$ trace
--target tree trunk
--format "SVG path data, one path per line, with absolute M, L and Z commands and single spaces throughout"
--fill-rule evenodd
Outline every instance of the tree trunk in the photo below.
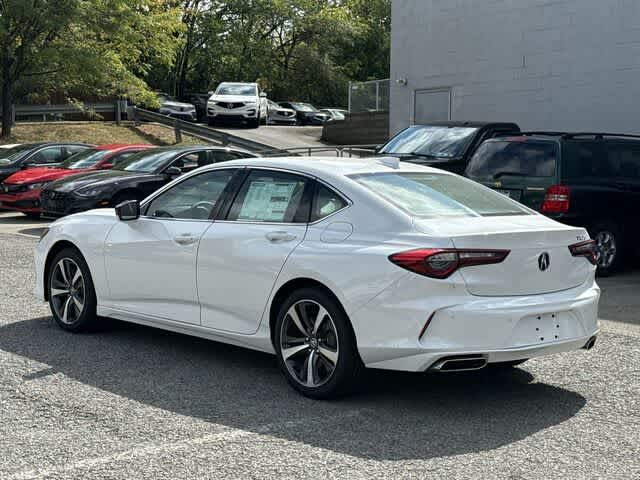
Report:
M 13 87 L 11 79 L 3 76 L 2 83 L 2 103 L 2 127 L 0 135 L 0 138 L 8 138 L 11 134 L 12 126 L 12 114 L 13 92 Z
M 0 138 L 6 138 L 11 135 L 12 125 L 12 111 L 13 95 L 13 78 L 10 59 L 8 57 L 3 58 L 2 71 L 1 101 L 2 113 L 2 126 L 0 134 Z

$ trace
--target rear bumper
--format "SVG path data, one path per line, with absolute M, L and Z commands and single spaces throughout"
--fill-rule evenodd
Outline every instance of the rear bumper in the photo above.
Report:
M 539 295 L 508 297 L 478 297 L 469 295 L 462 298 L 444 300 L 449 304 L 434 305 L 430 300 L 406 302 L 401 298 L 396 308 L 386 303 L 385 295 L 358 311 L 355 319 L 360 356 L 368 367 L 412 371 L 425 371 L 443 357 L 474 354 L 486 357 L 489 363 L 526 359 L 543 355 L 580 349 L 594 336 L 598 334 L 597 312 L 600 290 L 591 278 L 582 286 L 560 292 Z M 381 329 L 386 335 L 372 335 L 361 329 L 366 316 L 372 331 L 375 323 L 387 325 Z M 390 309 L 396 310 L 396 316 L 380 318 Z M 422 336 L 419 335 L 430 317 L 431 319 Z M 403 294 L 391 292 L 391 297 Z
M 13 194 L 0 194 L 0 208 L 7 210 L 16 211 L 26 213 L 41 213 L 40 196 L 41 189 Z

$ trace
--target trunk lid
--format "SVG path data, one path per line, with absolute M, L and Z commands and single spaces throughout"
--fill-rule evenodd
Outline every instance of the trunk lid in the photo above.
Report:
M 450 238 L 456 249 L 505 249 L 511 251 L 502 263 L 497 264 L 465 267 L 459 270 L 465 282 L 467 289 L 472 295 L 487 296 L 503 296 L 541 294 L 569 289 L 580 285 L 586 281 L 593 272 L 594 267 L 583 257 L 573 257 L 569 251 L 568 246 L 589 238 L 584 228 L 576 228 L 563 225 L 540 215 L 521 215 L 523 216 L 477 217 L 452 219 L 415 220 L 416 228 L 430 235 L 445 236 Z

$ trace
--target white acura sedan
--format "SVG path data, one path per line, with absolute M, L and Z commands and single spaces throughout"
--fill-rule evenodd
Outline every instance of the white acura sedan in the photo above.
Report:
M 110 317 L 274 353 L 288 382 L 301 393 L 314 398 L 326 398 L 349 390 L 363 367 L 411 371 L 453 371 L 478 369 L 490 365 L 511 366 L 537 356 L 592 347 L 598 334 L 597 315 L 599 289 L 594 280 L 595 248 L 584 229 L 562 225 L 470 180 L 449 173 L 388 158 L 350 160 L 321 158 L 275 158 L 237 160 L 200 168 L 173 181 L 140 203 L 128 201 L 113 209 L 99 209 L 66 217 L 53 223 L 36 248 L 37 296 L 49 302 L 53 316 L 62 329 L 76 332 L 97 326 L 101 317 Z

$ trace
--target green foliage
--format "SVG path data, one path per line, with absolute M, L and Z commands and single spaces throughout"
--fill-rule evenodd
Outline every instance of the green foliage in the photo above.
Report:
M 348 81 L 387 77 L 389 64 L 390 0 L 240 0 L 210 1 L 186 0 L 183 6 L 191 12 L 186 27 L 181 58 L 172 74 L 158 72 L 157 79 L 162 88 L 181 94 L 185 91 L 209 91 L 221 81 L 259 81 L 273 99 L 294 99 L 314 102 L 324 105 L 346 105 Z
M 11 105 L 15 99 L 29 98 L 36 101 L 43 101 L 53 96 L 74 98 L 126 96 L 136 101 L 152 105 L 158 101 L 145 80 L 150 70 L 159 65 L 170 69 L 180 42 L 180 34 L 183 29 L 180 6 L 175 1 L 159 0 L 0 0 L 0 72 L 3 105 Z M 3 114 L 3 135 L 7 135 L 10 128 Z
M 271 98 L 310 101 L 323 105 L 345 105 L 348 81 L 388 77 L 389 50 L 390 0 L 0 0 L 0 78 L 2 85 L 2 105 L 6 107 L 17 100 L 45 101 L 52 98 L 81 99 L 121 96 L 148 106 L 158 106 L 153 89 L 169 91 L 180 95 L 188 91 L 209 91 L 222 81 L 257 81 L 268 91 Z M 3 114 L 3 136 L 10 130 L 7 114 Z

